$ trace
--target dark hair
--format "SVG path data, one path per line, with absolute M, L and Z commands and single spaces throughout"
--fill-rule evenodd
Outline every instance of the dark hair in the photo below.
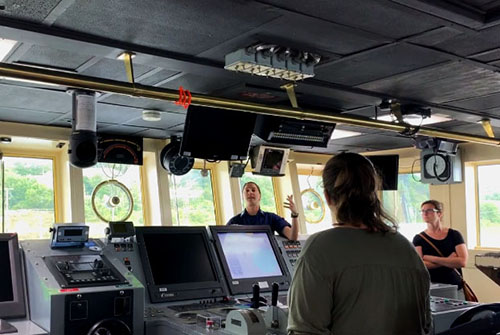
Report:
M 443 203 L 436 200 L 427 200 L 422 203 L 421 206 L 422 207 L 427 204 L 429 204 L 433 205 L 436 210 L 438 210 L 438 212 L 443 212 Z
M 394 219 L 384 211 L 380 202 L 377 196 L 377 191 L 381 182 L 373 165 L 368 159 L 361 155 L 354 153 L 342 153 L 331 158 L 327 163 L 323 171 L 323 185 L 326 193 L 335 206 L 337 219 L 339 225 L 350 224 L 357 226 L 364 224 L 368 227 L 368 231 L 374 232 L 376 231 L 385 232 L 397 230 L 397 225 Z
M 243 192 L 245 188 L 248 184 L 252 184 L 255 185 L 258 190 L 258 191 L 260 195 L 262 194 L 259 185 L 252 181 L 248 181 L 250 182 L 246 182 L 243 186 L 242 188 L 242 192 Z

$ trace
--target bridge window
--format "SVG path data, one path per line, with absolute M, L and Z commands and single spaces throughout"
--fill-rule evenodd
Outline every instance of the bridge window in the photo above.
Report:
M 172 225 L 177 226 L 203 226 L 216 224 L 216 212 L 213 189 L 213 174 L 211 168 L 202 169 L 195 168 L 183 176 L 169 175 L 169 181 L 172 217 Z M 205 171 L 203 175 L 201 171 Z
M 4 156 L 1 162 L 0 180 L 2 197 L 1 216 L 1 224 L 2 232 L 17 232 L 20 239 L 37 239 L 50 237 L 49 228 L 53 226 L 55 219 L 54 198 L 54 171 L 53 160 L 45 158 L 17 157 Z

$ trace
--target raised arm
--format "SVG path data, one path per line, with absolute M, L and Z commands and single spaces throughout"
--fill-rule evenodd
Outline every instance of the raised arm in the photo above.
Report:
M 296 206 L 293 200 L 293 195 L 288 195 L 287 200 L 284 204 L 284 208 L 290 209 L 291 213 L 291 228 L 289 227 L 284 227 L 282 233 L 284 235 L 290 240 L 297 240 L 299 231 L 299 224 L 298 217 L 299 215 L 297 211 Z

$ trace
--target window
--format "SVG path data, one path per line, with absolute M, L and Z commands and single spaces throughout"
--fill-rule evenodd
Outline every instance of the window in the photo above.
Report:
M 500 179 L 497 177 L 500 172 L 500 164 L 496 164 L 494 165 L 481 165 L 477 166 L 477 183 L 478 193 L 477 191 L 479 209 L 478 238 L 478 244 L 482 247 L 491 247 L 500 248 Z
M 306 230 L 307 234 L 312 234 L 316 232 L 331 228 L 333 223 L 331 211 L 326 203 L 321 176 L 313 175 L 302 175 L 304 174 L 298 176 L 301 193 L 302 202 L 304 210 L 304 215 L 306 219 Z
M 424 184 L 420 182 L 420 173 L 411 174 L 399 174 L 398 181 L 398 191 L 383 191 L 383 205 L 386 211 L 395 219 L 399 226 L 399 232 L 411 241 L 415 235 L 426 229 L 426 225 L 421 218 L 420 209 L 421 203 L 430 199 L 429 184 Z
M 2 171 L 3 177 L 0 183 L 2 183 L 2 232 L 17 232 L 21 239 L 31 239 L 50 238 L 49 230 L 55 222 L 53 160 L 51 159 L 20 157 L 4 157 L 2 161 Z
M 259 187 L 261 191 L 261 198 L 260 207 L 263 211 L 275 213 L 278 213 L 277 209 L 273 183 L 272 177 L 263 176 L 255 175 L 250 172 L 246 172 L 240 179 L 240 193 L 242 197 L 242 206 L 245 207 L 245 202 L 243 198 L 242 191 L 243 185 L 248 182 L 255 182 Z
M 172 225 L 183 226 L 203 226 L 216 224 L 216 217 L 213 192 L 212 183 L 212 173 L 211 169 L 193 169 L 185 175 L 179 176 L 169 174 L 169 181 L 172 216 Z M 206 171 L 207 175 L 202 175 L 201 171 Z
M 85 206 L 85 219 L 86 223 L 90 228 L 90 236 L 95 237 L 100 237 L 104 236 L 104 230 L 108 225 L 107 221 L 132 221 L 134 225 L 139 226 L 144 224 L 141 189 L 140 166 L 134 165 L 99 163 L 92 167 L 83 169 L 84 196 Z M 131 211 L 130 217 L 127 217 Z

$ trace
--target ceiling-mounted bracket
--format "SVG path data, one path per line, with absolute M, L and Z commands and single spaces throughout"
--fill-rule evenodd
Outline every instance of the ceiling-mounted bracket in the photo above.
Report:
M 132 60 L 135 56 L 136 55 L 132 52 L 128 51 L 124 52 L 118 56 L 119 59 L 123 59 L 126 71 L 128 81 L 132 84 L 135 84 L 134 78 L 133 65 Z
M 285 89 L 286 91 L 291 104 L 293 108 L 299 108 L 298 105 L 294 88 L 298 85 L 295 83 L 288 83 L 281 86 L 280 87 L 281 89 Z
M 495 136 L 494 132 L 492 128 L 490 119 L 486 118 L 485 118 L 480 121 L 483 127 L 483 128 L 488 136 L 488 137 L 492 138 L 496 137 Z

